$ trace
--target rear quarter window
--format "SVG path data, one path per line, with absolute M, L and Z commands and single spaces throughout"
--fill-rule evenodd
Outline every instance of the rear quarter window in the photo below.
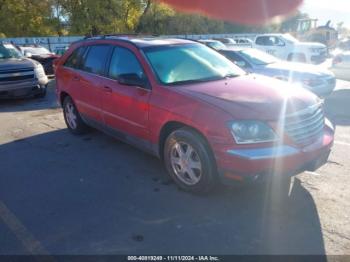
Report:
M 267 45 L 268 39 L 268 37 L 258 37 L 256 40 L 256 44 L 259 45 Z
M 86 50 L 86 47 L 82 46 L 73 51 L 71 55 L 68 58 L 64 64 L 64 66 L 76 69 L 79 69 L 81 66 L 82 59 Z

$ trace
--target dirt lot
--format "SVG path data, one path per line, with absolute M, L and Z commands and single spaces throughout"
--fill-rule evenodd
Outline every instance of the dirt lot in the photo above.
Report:
M 205 254 L 350 254 L 350 88 L 350 83 L 340 81 L 336 91 L 326 102 L 327 113 L 336 124 L 335 144 L 328 163 L 315 172 L 303 173 L 295 177 L 289 191 L 278 188 L 225 188 L 209 196 L 194 196 L 180 191 L 166 179 L 164 167 L 158 160 L 134 148 L 95 131 L 81 137 L 72 136 L 67 130 L 63 121 L 61 109 L 57 107 L 53 91 L 55 82 L 51 82 L 49 95 L 43 99 L 0 101 L 0 254 Z

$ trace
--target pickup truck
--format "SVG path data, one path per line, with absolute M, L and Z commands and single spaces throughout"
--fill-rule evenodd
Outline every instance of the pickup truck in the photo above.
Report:
M 321 43 L 311 42 L 302 42 L 298 40 L 292 36 L 288 34 L 262 34 L 255 37 L 252 47 L 264 51 L 281 59 L 291 61 L 309 63 L 318 64 L 324 62 L 327 56 L 327 47 Z
M 0 99 L 17 98 L 32 96 L 41 98 L 45 96 L 46 94 L 48 79 L 41 64 L 38 62 L 25 57 L 17 50 L 15 46 L 9 43 L 4 43 L 0 42 Z

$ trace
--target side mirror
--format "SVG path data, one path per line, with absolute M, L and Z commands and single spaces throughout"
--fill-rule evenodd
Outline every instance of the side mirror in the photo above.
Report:
M 28 52 L 26 52 L 24 53 L 25 57 L 30 58 L 32 57 L 32 53 Z
M 281 40 L 275 45 L 278 46 L 285 46 L 285 43 Z
M 140 77 L 136 74 L 132 73 L 128 74 L 122 74 L 118 76 L 118 81 L 120 84 L 132 86 L 136 86 L 146 88 L 148 88 L 147 81 L 144 79 Z

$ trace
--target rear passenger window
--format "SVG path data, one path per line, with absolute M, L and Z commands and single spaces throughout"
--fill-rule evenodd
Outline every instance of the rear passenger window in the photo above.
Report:
M 256 40 L 256 44 L 259 45 L 267 45 L 268 41 L 268 37 L 258 37 Z
M 97 45 L 95 46 L 90 46 L 82 68 L 85 71 L 96 74 L 100 75 L 104 74 L 107 57 L 110 50 L 110 46 L 108 45 Z
M 81 66 L 82 58 L 86 49 L 84 46 L 82 46 L 73 51 L 73 52 L 69 57 L 64 64 L 64 66 L 69 67 L 76 69 L 79 69 Z
M 109 73 L 109 77 L 113 78 L 114 79 L 118 79 L 119 75 L 128 74 L 135 74 L 141 78 L 141 79 L 145 79 L 146 77 L 142 68 L 138 60 L 134 54 L 129 50 L 125 48 L 120 47 L 116 47 L 114 50 L 111 60 L 110 64 Z

